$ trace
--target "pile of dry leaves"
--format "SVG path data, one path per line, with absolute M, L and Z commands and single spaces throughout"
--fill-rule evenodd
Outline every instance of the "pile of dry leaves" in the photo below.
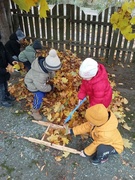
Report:
M 52 81 L 55 87 L 53 92 L 48 93 L 46 97 L 44 98 L 43 105 L 41 109 L 41 111 L 43 114 L 47 119 L 49 121 L 56 124 L 63 125 L 65 119 L 73 109 L 74 109 L 78 102 L 78 98 L 77 95 L 79 87 L 81 83 L 81 79 L 78 74 L 78 71 L 81 63 L 81 59 L 79 58 L 69 50 L 66 50 L 62 52 L 58 52 L 58 56 L 60 57 L 62 64 L 62 68 L 56 72 L 56 76 L 55 77 Z M 128 103 L 127 99 L 126 99 L 119 94 L 121 93 L 117 91 L 116 88 L 115 82 L 111 80 L 113 75 L 109 74 L 108 74 L 111 85 L 113 89 L 113 99 L 111 104 L 109 108 L 114 112 L 118 119 L 120 123 L 124 124 L 123 125 L 127 129 L 129 128 L 125 122 L 124 117 L 125 117 L 124 110 L 124 104 Z M 28 114 L 30 112 L 29 111 L 32 106 L 33 95 L 26 88 L 24 84 L 24 78 L 20 78 L 18 83 L 17 81 L 17 83 L 10 86 L 10 92 L 16 97 L 17 101 L 20 101 L 25 100 L 25 106 L 28 110 Z M 69 123 L 69 127 L 73 127 L 85 121 L 84 115 L 89 103 L 86 100 L 80 107 L 78 111 L 76 111 L 72 117 L 72 118 Z M 54 143 L 59 144 L 58 137 L 57 140 L 54 137 L 59 136 L 61 133 L 50 131 L 50 135 L 49 133 L 48 138 L 48 140 L 51 139 L 50 141 Z M 43 56 L 45 56 L 49 52 L 43 51 Z M 65 141 L 64 139 L 64 143 L 67 144 Z M 49 136 L 53 136 L 53 137 L 54 138 L 50 137 Z M 54 135 L 55 132 L 55 136 Z

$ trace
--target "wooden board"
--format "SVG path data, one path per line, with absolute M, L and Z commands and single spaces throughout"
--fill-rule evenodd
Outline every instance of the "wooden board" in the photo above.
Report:
M 40 125 L 46 126 L 50 126 L 50 127 L 58 129 L 59 128 L 64 128 L 64 127 L 59 125 L 48 122 L 40 121 L 33 120 L 31 121 Z
M 44 141 L 30 137 L 22 137 L 22 138 L 27 140 L 31 142 L 33 142 L 37 144 L 41 144 L 47 146 L 58 150 L 65 151 L 76 154 L 80 154 L 80 151 L 78 151 L 75 149 L 63 146 L 55 144 L 45 141 Z

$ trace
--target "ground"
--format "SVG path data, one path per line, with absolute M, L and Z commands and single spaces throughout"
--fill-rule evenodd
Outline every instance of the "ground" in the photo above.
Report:
M 132 127 L 130 131 L 123 128 L 121 124 L 119 124 L 119 129 L 123 137 L 129 139 L 132 144 L 133 142 L 132 148 L 125 148 L 125 149 L 121 156 L 117 155 L 111 156 L 107 162 L 98 166 L 93 166 L 89 160 L 89 159 L 78 156 L 80 155 L 71 154 L 66 158 L 64 158 L 59 162 L 55 160 L 55 157 L 61 155 L 63 152 L 56 150 L 43 146 L 32 143 L 20 137 L 24 136 L 37 138 L 41 138 L 42 134 L 46 128 L 42 126 L 32 122 L 31 119 L 27 113 L 23 113 L 17 114 L 14 113 L 16 110 L 21 109 L 21 104 L 15 101 L 14 107 L 10 108 L 0 108 L 0 121 L 1 119 L 0 128 L 0 180 L 66 180 L 98 180 L 102 179 L 107 180 L 124 180 L 135 179 L 135 141 L 135 121 L 134 117 L 135 113 L 135 85 L 134 81 L 135 73 L 135 64 L 131 64 L 130 67 L 125 65 L 125 67 L 120 66 L 110 67 L 106 66 L 109 73 L 115 74 L 114 79 L 117 85 L 117 90 L 121 92 L 121 95 L 127 98 L 129 102 L 125 108 L 129 108 L 130 112 L 125 110 L 126 116 L 125 120 L 130 127 Z M 69 145 L 71 147 L 80 150 L 84 148 L 86 144 L 88 144 L 87 140 L 82 141 L 80 137 L 74 137 L 72 141 Z

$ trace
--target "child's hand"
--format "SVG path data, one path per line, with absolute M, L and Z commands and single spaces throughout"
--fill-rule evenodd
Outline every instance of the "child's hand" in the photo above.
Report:
M 64 127 L 66 131 L 65 134 L 66 135 L 70 134 L 70 127 L 69 129 L 68 124 L 66 124 L 62 127 Z
M 80 156 L 85 157 L 87 156 L 85 155 L 83 149 L 80 154 Z
M 79 105 L 81 101 L 79 98 L 78 105 Z
M 14 69 L 12 65 L 8 64 L 7 68 L 6 66 L 6 71 L 10 73 L 10 74 L 14 72 Z

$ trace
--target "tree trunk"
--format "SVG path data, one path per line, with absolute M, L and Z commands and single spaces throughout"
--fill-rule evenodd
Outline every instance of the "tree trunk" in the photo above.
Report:
M 10 14 L 9 16 L 10 9 L 9 0 L 0 0 L 0 30 L 2 38 L 2 41 L 4 45 L 8 40 L 11 33 L 11 21 L 9 20 L 11 16 Z

